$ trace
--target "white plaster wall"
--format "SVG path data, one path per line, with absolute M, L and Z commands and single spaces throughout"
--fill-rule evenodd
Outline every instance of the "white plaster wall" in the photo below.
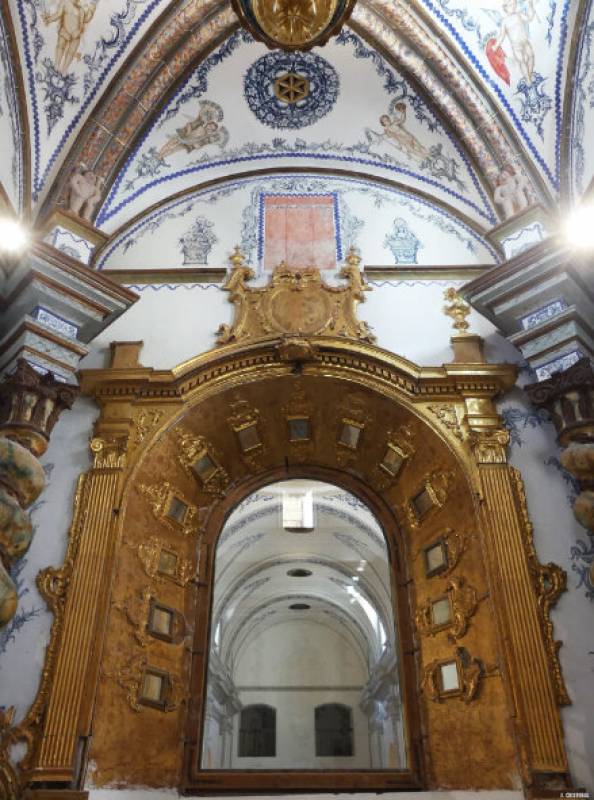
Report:
M 233 767 L 237 769 L 311 768 L 316 769 L 350 769 L 370 766 L 370 749 L 368 720 L 359 707 L 361 690 L 367 679 L 367 670 L 360 657 L 352 648 L 347 640 L 328 627 L 303 620 L 299 620 L 269 627 L 253 639 L 240 656 L 233 675 L 243 706 L 262 702 L 276 708 L 276 758 L 238 758 L 239 715 L 235 716 Z M 351 708 L 354 740 L 354 753 L 352 757 L 332 758 L 315 756 L 315 707 L 327 703 L 341 703 Z M 329 688 L 306 689 L 313 686 Z
M 507 412 L 512 430 L 511 461 L 521 468 L 525 479 L 529 509 L 534 524 L 536 549 L 542 562 L 555 561 L 568 571 L 568 588 L 553 614 L 556 636 L 564 641 L 560 656 L 573 705 L 563 711 L 570 767 L 577 785 L 594 792 L 594 697 L 593 686 L 594 648 L 593 604 L 579 582 L 572 550 L 580 540 L 588 544 L 586 533 L 573 519 L 565 476 L 548 459 L 558 457 L 553 427 L 531 412 L 519 389 L 503 400 L 502 409 Z M 144 339 L 143 364 L 166 369 L 212 346 L 213 333 L 221 322 L 229 322 L 232 314 L 225 294 L 215 287 L 182 287 L 174 289 L 143 289 L 140 301 L 97 340 L 83 366 L 101 367 L 107 363 L 109 341 Z M 60 563 L 71 518 L 73 493 L 77 476 L 88 466 L 87 442 L 96 412 L 89 400 L 80 399 L 58 422 L 44 463 L 54 463 L 51 482 L 33 518 L 39 528 L 23 571 L 22 610 L 43 605 L 33 585 L 36 572 L 46 565 Z M 441 313 L 443 285 L 433 282 L 378 286 L 361 309 L 361 316 L 374 326 L 380 345 L 421 364 L 439 364 L 449 358 L 449 321 Z M 50 625 L 49 615 L 42 611 L 17 630 L 0 653 L 0 704 L 17 706 L 17 719 L 22 716 L 34 696 Z M 490 360 L 518 360 L 518 353 L 485 321 L 472 318 L 473 328 L 486 336 L 486 351 Z M 93 791 L 93 800 L 102 800 L 110 795 Z

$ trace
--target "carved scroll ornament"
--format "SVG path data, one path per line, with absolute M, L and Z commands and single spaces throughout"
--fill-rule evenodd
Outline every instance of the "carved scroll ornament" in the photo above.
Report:
M 247 287 L 247 282 L 256 276 L 254 271 L 243 263 L 243 256 L 237 251 L 232 258 L 233 269 L 227 282 L 223 288 L 230 293 L 230 301 L 235 305 L 235 317 L 231 326 L 224 324 L 220 326 L 217 336 L 217 343 L 222 344 L 277 335 L 306 336 L 321 335 L 343 336 L 368 342 L 376 341 L 365 322 L 357 320 L 356 311 L 358 303 L 364 301 L 364 292 L 369 291 L 363 280 L 360 270 L 360 260 L 352 251 L 339 275 L 347 281 L 345 286 L 333 287 L 323 282 L 319 269 L 311 268 L 292 269 L 282 262 L 274 271 L 269 285 L 258 288 Z

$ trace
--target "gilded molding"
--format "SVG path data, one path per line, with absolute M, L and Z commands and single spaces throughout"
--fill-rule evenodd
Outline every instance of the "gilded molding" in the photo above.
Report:
M 437 404 L 433 404 L 428 406 L 429 409 L 438 419 L 456 438 L 463 439 L 463 435 L 459 419 L 458 418 L 456 406 L 450 403 L 441 403 Z
M 468 548 L 470 542 L 476 538 L 476 534 L 463 531 L 456 531 L 450 528 L 446 528 L 435 538 L 434 542 L 441 540 L 445 545 L 447 553 L 447 563 L 439 572 L 439 577 L 444 577 L 448 575 L 453 571 L 460 561 L 461 557 Z M 425 547 L 415 550 L 413 557 L 415 559 L 424 553 Z
M 149 664 L 148 656 L 142 655 L 133 658 L 114 671 L 102 671 L 102 677 L 113 680 L 125 693 L 127 702 L 133 711 L 139 712 L 155 706 L 150 706 L 142 702 L 141 690 L 144 676 L 153 664 Z M 167 676 L 168 684 L 167 695 L 162 706 L 159 710 L 165 712 L 171 712 L 177 709 L 181 704 L 187 702 L 182 683 L 178 676 L 168 672 L 163 672 Z
M 7 794 L 7 800 L 17 800 L 23 787 L 24 773 L 32 767 L 36 753 L 37 744 L 41 736 L 46 708 L 54 674 L 57 655 L 63 631 L 65 605 L 67 593 L 84 524 L 88 486 L 88 472 L 79 477 L 74 499 L 72 524 L 69 531 L 67 551 L 63 565 L 58 568 L 44 568 L 38 575 L 36 581 L 38 589 L 54 617 L 46 650 L 45 659 L 36 696 L 24 719 L 15 726 L 11 727 L 12 715 L 7 712 L 3 717 L 3 725 L 0 725 L 0 788 L 3 773 L 5 786 L 14 794 Z M 25 753 L 17 764 L 13 765 L 9 753 L 11 746 L 24 743 Z
M 142 408 L 134 419 L 134 424 L 135 430 L 133 442 L 136 446 L 140 446 L 145 440 L 148 435 L 157 427 L 163 416 L 163 410 L 159 409 L 148 409 Z
M 178 461 L 190 476 L 199 480 L 204 490 L 208 493 L 220 496 L 224 495 L 230 481 L 227 471 L 221 465 L 214 449 L 203 436 L 198 436 L 180 428 L 174 428 L 174 434 L 179 445 Z M 204 476 L 198 474 L 194 468 L 198 461 L 207 458 L 212 464 L 212 470 Z
M 498 429 L 496 430 L 476 431 L 472 431 L 470 439 L 474 452 L 476 460 L 478 464 L 505 464 L 507 461 L 507 448 L 510 439 L 509 434 L 505 429 Z
M 486 669 L 481 659 L 470 655 L 464 647 L 457 647 L 451 659 L 435 659 L 425 666 L 421 683 L 421 688 L 431 701 L 440 703 L 451 697 L 457 697 L 467 704 L 476 699 L 478 695 L 482 679 L 488 675 L 497 674 L 498 668 Z M 456 663 L 459 684 L 456 690 L 445 691 L 440 684 L 440 670 L 443 664 Z
M 153 514 L 156 519 L 167 524 L 173 530 L 180 531 L 185 535 L 190 536 L 197 535 L 203 528 L 205 509 L 200 509 L 185 498 L 183 494 L 167 481 L 156 484 L 138 484 L 136 488 L 146 498 L 150 505 Z M 183 502 L 186 508 L 183 520 L 178 521 L 168 515 L 168 511 L 171 503 L 174 498 Z
M 263 422 L 259 409 L 253 407 L 238 395 L 235 395 L 229 405 L 230 414 L 227 419 L 227 423 L 236 436 L 243 460 L 251 469 L 255 470 L 261 467 L 261 459 L 267 450 L 261 437 L 261 426 Z
M 455 288 L 451 287 L 444 291 L 444 298 L 446 304 L 443 308 L 444 313 L 453 320 L 453 327 L 458 334 L 464 334 L 468 331 L 469 325 L 467 318 L 471 311 L 470 305 L 462 298 Z
M 152 536 L 138 545 L 127 545 L 136 550 L 144 572 L 149 578 L 161 583 L 169 580 L 184 588 L 195 578 L 195 571 L 190 560 L 181 557 L 171 545 L 155 536 Z M 173 554 L 175 558 L 175 565 L 171 572 L 164 572 L 159 570 L 161 554 L 163 550 Z
M 416 490 L 411 497 L 401 508 L 411 528 L 415 529 L 419 527 L 422 522 L 445 504 L 448 494 L 448 490 L 454 479 L 455 473 L 450 470 L 445 471 L 433 471 Z M 421 517 L 418 516 L 413 503 L 414 498 L 425 489 L 431 500 L 432 504 L 429 510 Z
M 128 441 L 127 436 L 121 435 L 104 435 L 92 438 L 89 445 L 92 452 L 94 460 L 93 465 L 93 469 L 109 469 L 124 468 L 126 465 L 126 460 Z
M 377 476 L 374 483 L 375 487 L 378 491 L 384 491 L 394 484 L 410 459 L 414 456 L 416 449 L 413 439 L 411 426 L 401 425 L 395 430 L 388 431 L 386 439 L 385 452 L 383 459 L 377 466 Z
M 320 270 L 312 267 L 292 268 L 283 263 L 276 267 L 267 286 L 256 288 L 247 287 L 247 282 L 255 277 L 254 271 L 243 263 L 243 256 L 237 247 L 231 259 L 232 271 L 223 289 L 229 293 L 229 299 L 235 309 L 235 316 L 232 325 L 222 324 L 217 333 L 217 344 L 221 345 L 280 334 L 301 337 L 315 335 L 341 336 L 370 343 L 376 341 L 366 323 L 357 319 L 356 310 L 359 303 L 364 301 L 364 292 L 371 290 L 365 283 L 360 270 L 360 258 L 351 251 L 339 276 L 347 281 L 346 286 L 330 286 L 322 280 Z
M 530 573 L 537 597 L 540 620 L 545 642 L 546 654 L 558 705 L 562 706 L 571 704 L 560 665 L 559 652 L 563 642 L 554 639 L 554 628 L 550 613 L 561 595 L 567 588 L 567 573 L 558 565 L 550 562 L 545 565 L 541 564 L 538 558 L 534 544 L 533 527 L 529 518 L 523 480 L 518 469 L 510 467 L 510 474 L 522 524 L 523 541 L 528 559 Z
M 449 581 L 445 590 L 446 594 L 449 598 L 451 612 L 450 619 L 444 624 L 434 624 L 432 617 L 432 605 L 436 598 L 429 599 L 423 603 L 415 613 L 415 624 L 420 634 L 432 636 L 443 630 L 448 630 L 448 638 L 455 640 L 462 638 L 467 632 L 471 617 L 475 614 L 480 599 L 475 589 L 467 584 L 463 576 Z
M 123 604 L 112 602 L 112 606 L 124 614 L 125 618 L 134 630 L 134 638 L 141 647 L 146 647 L 148 642 L 147 628 L 149 611 L 151 600 L 151 590 L 150 586 L 144 586 L 139 595 L 132 598 Z

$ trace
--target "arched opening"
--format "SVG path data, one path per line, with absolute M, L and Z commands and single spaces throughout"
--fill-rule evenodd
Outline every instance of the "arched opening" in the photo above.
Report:
M 216 545 L 205 712 L 202 745 L 202 768 L 218 770 L 405 769 L 407 764 L 402 697 L 400 647 L 395 620 L 390 555 L 383 529 L 371 508 L 353 493 L 327 482 L 303 478 L 270 483 L 245 496 L 228 515 Z

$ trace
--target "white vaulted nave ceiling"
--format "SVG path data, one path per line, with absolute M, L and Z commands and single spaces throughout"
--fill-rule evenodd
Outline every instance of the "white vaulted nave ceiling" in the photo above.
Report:
M 594 157 L 584 147 L 594 108 L 593 4 L 568 0 L 417 0 L 409 3 L 359 0 L 348 25 L 325 46 L 294 55 L 269 50 L 236 25 L 238 21 L 228 2 L 189 0 L 180 4 L 154 0 L 81 1 L 74 32 L 66 35 L 68 9 L 63 0 L 10 0 L 5 6 L 0 41 L 0 125 L 5 155 L 0 166 L 0 181 L 13 208 L 32 205 L 32 216 L 46 218 L 55 207 L 68 209 L 69 179 L 78 164 L 95 172 L 99 195 L 91 218 L 96 227 L 121 241 L 101 263 L 112 267 L 115 258 L 127 267 L 150 265 L 137 234 L 143 225 L 164 226 L 160 212 L 166 213 L 174 237 L 184 232 L 172 222 L 183 206 L 212 222 L 217 244 L 208 262 L 222 264 L 230 246 L 218 216 L 238 227 L 248 217 L 257 175 L 318 173 L 318 191 L 341 193 L 341 213 L 358 223 L 363 217 L 354 210 L 362 191 L 375 192 L 383 210 L 391 207 L 391 223 L 402 218 L 420 242 L 418 263 L 494 263 L 498 257 L 481 238 L 509 214 L 494 191 L 510 174 L 520 181 L 526 201 L 554 210 L 561 199 L 586 193 L 594 171 Z M 307 78 L 310 92 L 296 103 L 284 103 L 274 94 L 277 76 L 293 71 Z M 364 252 L 365 232 L 359 245 L 367 263 L 392 263 L 385 240 L 391 230 L 385 221 L 366 228 L 376 247 Z M 245 244 L 246 231 L 232 230 L 234 240 Z M 170 266 L 180 266 L 181 255 L 175 247 Z M 444 248 L 439 236 L 448 228 L 450 241 Z M 173 250 L 164 230 L 163 247 Z M 355 240 L 349 225 L 343 238 Z

